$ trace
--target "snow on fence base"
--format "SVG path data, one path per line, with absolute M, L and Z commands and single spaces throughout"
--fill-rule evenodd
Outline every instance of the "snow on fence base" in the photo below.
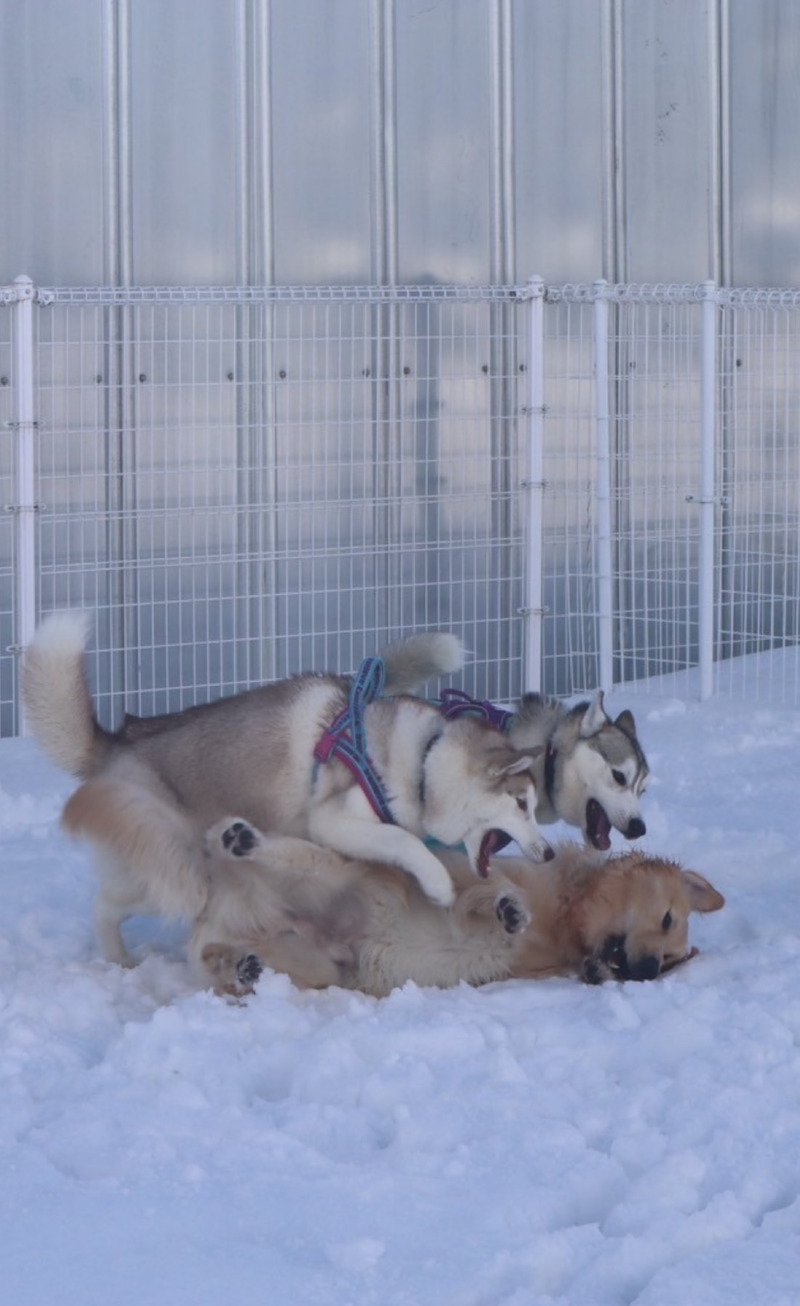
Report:
M 707 696 L 713 692 L 797 702 L 800 698 L 800 549 L 798 543 L 798 428 L 800 424 L 800 294 L 692 286 L 510 286 L 38 288 L 22 277 L 0 291 L 0 420 L 7 435 L 0 458 L 0 732 L 18 731 L 17 658 L 40 614 L 60 606 L 91 608 L 97 615 L 92 671 L 102 718 L 175 709 L 309 667 L 350 669 L 387 640 L 419 628 L 454 628 L 473 652 L 465 688 L 503 700 L 530 687 L 563 694 L 658 677 L 668 693 Z

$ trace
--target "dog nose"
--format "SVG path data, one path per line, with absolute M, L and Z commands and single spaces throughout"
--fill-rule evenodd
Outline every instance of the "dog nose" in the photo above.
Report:
M 555 856 L 555 851 L 549 844 L 545 844 L 542 860 L 545 862 L 552 860 Z
M 654 956 L 646 956 L 629 967 L 630 979 L 637 981 L 645 981 L 655 979 L 658 975 L 660 971 L 660 963 L 658 958 Z
M 646 833 L 646 826 L 644 822 L 641 818 L 635 817 L 630 820 L 624 831 L 624 837 L 630 840 L 636 839 L 642 836 Z

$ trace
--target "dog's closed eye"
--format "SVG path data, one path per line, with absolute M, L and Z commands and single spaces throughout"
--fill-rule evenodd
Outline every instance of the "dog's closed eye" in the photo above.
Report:
M 668 932 L 674 923 L 671 911 L 668 910 L 662 919 L 661 926 L 663 932 Z

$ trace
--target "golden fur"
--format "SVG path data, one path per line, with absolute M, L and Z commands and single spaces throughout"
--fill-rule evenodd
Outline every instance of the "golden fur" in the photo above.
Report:
M 243 822 L 231 822 L 208 832 L 210 900 L 195 926 L 191 951 L 205 966 L 219 992 L 238 993 L 249 991 L 262 965 L 287 974 L 301 987 L 345 986 L 381 997 L 410 979 L 421 985 L 447 987 L 463 982 L 480 985 L 494 980 L 576 974 L 591 984 L 608 979 L 649 979 L 688 957 L 688 919 L 691 912 L 720 910 L 725 900 L 705 878 L 670 861 L 633 851 L 607 860 L 576 844 L 560 845 L 553 861 L 534 869 L 519 858 L 497 858 L 488 879 L 476 881 L 464 857 L 452 852 L 441 854 L 457 887 L 452 909 L 435 906 L 409 878 L 380 865 L 348 860 L 303 840 L 261 835 Z

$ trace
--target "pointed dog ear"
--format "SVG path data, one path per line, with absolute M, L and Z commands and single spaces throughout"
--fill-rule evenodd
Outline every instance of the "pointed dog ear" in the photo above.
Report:
M 534 759 L 533 752 L 519 755 L 499 771 L 499 774 L 506 775 L 516 775 L 531 769 Z
M 589 738 L 598 733 L 609 720 L 603 705 L 603 693 L 601 689 L 587 707 L 581 720 L 580 733 L 581 738 Z
M 544 750 L 544 746 L 538 746 L 527 750 L 523 753 L 516 753 L 511 750 L 503 750 L 489 768 L 489 774 L 492 779 L 499 779 L 503 777 L 520 774 L 531 769 L 535 760 Z
M 725 904 L 725 898 L 701 874 L 691 870 L 681 870 L 681 876 L 689 894 L 691 910 L 704 913 L 720 910 Z
M 631 738 L 635 738 L 636 734 L 636 726 L 634 716 L 630 710 L 626 709 L 619 714 L 614 723 L 621 730 Z

